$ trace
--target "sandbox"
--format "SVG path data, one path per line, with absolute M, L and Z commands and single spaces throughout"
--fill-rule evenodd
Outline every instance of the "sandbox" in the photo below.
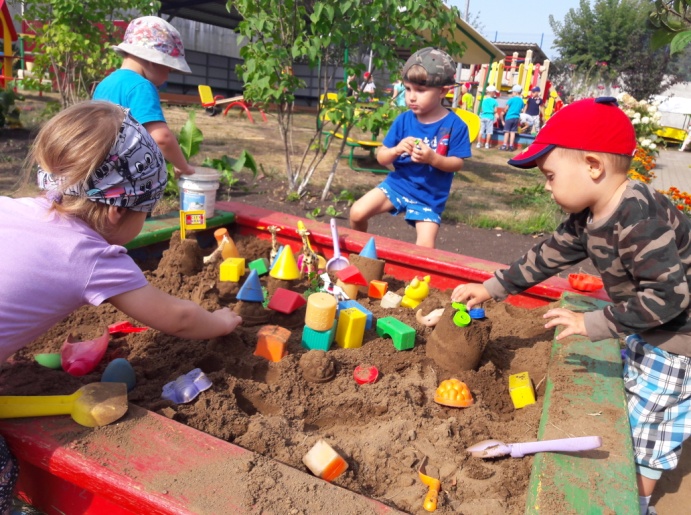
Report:
M 298 335 L 285 358 L 274 364 L 252 355 L 254 334 L 249 328 L 211 342 L 176 342 L 163 335 L 142 333 L 111 341 L 110 357 L 128 357 L 143 380 L 130 395 L 130 401 L 160 414 L 132 406 L 124 421 L 96 430 L 84 430 L 65 417 L 3 422 L 0 429 L 26 464 L 22 485 L 26 496 L 50 514 L 80 499 L 82 513 L 237 513 L 248 512 L 301 513 L 381 513 L 398 510 L 420 514 L 426 488 L 417 480 L 416 468 L 423 455 L 443 482 L 438 513 L 466 512 L 483 513 L 537 511 L 566 513 L 607 507 L 621 514 L 636 501 L 632 467 L 624 441 L 623 396 L 616 391 L 616 343 L 599 342 L 574 352 L 571 344 L 554 345 L 536 315 L 568 288 L 557 280 L 528 295 L 513 297 L 513 304 L 527 304 L 531 312 L 506 304 L 488 306 L 488 320 L 493 322 L 493 342 L 487 347 L 478 370 L 455 375 L 469 384 L 477 404 L 464 410 L 439 406 L 430 399 L 439 381 L 452 375 L 426 356 L 426 338 L 432 330 L 419 326 L 415 349 L 397 352 L 389 340 L 368 336 L 362 349 L 332 348 L 337 374 L 330 383 L 308 383 L 300 371 L 299 319 L 273 318 L 266 321 L 287 326 Z M 436 290 L 423 308 L 431 310 L 447 301 L 444 290 L 462 281 L 480 281 L 499 265 L 377 238 L 379 256 L 386 261 L 393 289 L 400 289 L 415 275 L 430 274 Z M 578 456 L 545 454 L 530 458 L 483 461 L 465 455 L 465 446 L 488 437 L 513 442 L 598 433 L 606 440 L 602 449 Z M 64 339 L 64 327 L 58 327 L 18 357 L 7 378 L 13 394 L 66 393 L 99 375 L 77 379 L 55 370 L 38 384 L 31 356 Z M 269 237 L 261 227 L 281 225 L 280 239 L 297 247 L 292 217 L 219 202 L 218 208 L 238 212 L 235 233 L 239 248 L 248 253 L 268 251 L 269 243 L 243 238 L 252 233 Z M 233 290 L 215 287 L 216 274 L 209 269 L 198 273 L 193 285 L 173 262 L 151 282 L 180 296 L 198 299 L 205 307 L 234 304 Z M 325 438 L 344 455 L 351 469 L 332 485 L 311 476 L 299 460 L 318 438 Z M 203 368 L 215 386 L 190 404 L 174 406 L 159 398 L 162 384 L 195 367 Z M 538 385 L 538 403 L 515 411 L 506 388 L 507 374 L 528 371 Z M 82 310 L 65 323 L 88 332 L 95 323 L 111 323 L 119 316 L 113 309 Z M 365 362 L 378 364 L 382 373 L 377 383 L 359 386 L 352 379 L 352 368 Z M 323 224 L 306 221 L 316 251 L 330 256 L 330 238 Z M 343 232 L 341 249 L 344 253 L 359 252 L 368 236 Z M 574 296 L 567 302 L 584 307 L 595 300 Z M 414 326 L 415 318 L 401 309 L 394 314 Z M 200 428 L 217 437 L 212 437 L 177 422 Z M 384 316 L 371 304 L 374 316 Z

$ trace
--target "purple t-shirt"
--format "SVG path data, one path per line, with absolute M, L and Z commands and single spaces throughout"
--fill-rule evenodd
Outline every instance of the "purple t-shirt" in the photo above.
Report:
M 49 202 L 44 198 L 27 198 L 13 199 L 0 196 L 0 241 L 4 242 L 0 258 L 0 364 L 15 352 L 30 343 L 76 309 L 87 304 L 98 305 L 116 295 L 143 287 L 148 283 L 141 270 L 127 254 L 124 247 L 107 243 L 104 238 L 84 222 L 73 217 L 64 217 L 48 210 Z

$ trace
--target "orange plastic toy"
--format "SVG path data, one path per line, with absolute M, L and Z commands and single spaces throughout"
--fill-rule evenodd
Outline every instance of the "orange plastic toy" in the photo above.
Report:
M 273 362 L 279 362 L 287 353 L 286 346 L 292 331 L 279 326 L 272 325 L 262 327 L 258 332 L 258 340 L 254 355 L 262 357 Z
M 453 407 L 467 407 L 472 405 L 474 401 L 470 392 L 466 384 L 458 379 L 452 378 L 441 382 L 435 393 L 434 401 L 440 404 Z
M 580 273 L 576 274 L 570 274 L 568 277 L 569 284 L 575 289 L 581 291 L 589 292 L 597 290 L 603 287 L 603 281 L 599 277 L 584 273 Z

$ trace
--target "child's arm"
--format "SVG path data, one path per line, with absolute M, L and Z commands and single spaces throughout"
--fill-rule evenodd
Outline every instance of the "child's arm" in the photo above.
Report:
M 383 166 L 388 166 L 392 164 L 396 158 L 404 153 L 412 154 L 415 144 L 415 138 L 411 137 L 406 137 L 399 142 L 396 146 L 390 148 L 382 145 L 378 150 L 376 155 L 378 163 Z
M 194 167 L 190 166 L 182 153 L 176 137 L 165 122 L 158 121 L 144 124 L 145 128 L 156 142 L 163 154 L 164 158 L 174 166 L 176 177 L 183 175 L 191 175 L 195 173 Z
M 192 301 L 180 299 L 167 294 L 151 285 L 147 284 L 143 287 L 111 297 L 108 301 L 119 310 L 143 324 L 165 333 L 183 338 L 196 339 L 208 339 L 229 334 L 242 322 L 242 318 L 238 315 L 226 308 L 211 312 L 205 310 Z

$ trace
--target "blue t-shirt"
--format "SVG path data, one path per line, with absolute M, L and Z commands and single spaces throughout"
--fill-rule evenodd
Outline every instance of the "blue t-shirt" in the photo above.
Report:
M 453 111 L 437 122 L 427 124 L 420 123 L 412 111 L 405 111 L 397 117 L 383 140 L 383 145 L 388 148 L 393 148 L 403 139 L 410 136 L 418 138 L 438 153 L 443 153 L 446 146 L 446 153 L 442 155 L 464 158 L 472 157 L 467 125 Z M 428 164 L 413 162 L 409 154 L 405 153 L 396 158 L 393 164 L 395 170 L 386 177 L 385 182 L 405 197 L 409 197 L 431 208 L 438 214 L 443 212 L 449 193 L 454 174 L 437 169 Z
M 93 99 L 108 101 L 130 109 L 132 116 L 142 125 L 151 122 L 166 121 L 161 107 L 159 94 L 154 84 L 134 71 L 127 69 L 119 69 L 112 73 L 99 83 L 94 92 Z
M 520 96 L 514 96 L 509 98 L 506 105 L 505 120 L 515 119 L 520 118 L 520 114 L 523 109 L 524 105 L 523 101 Z
M 481 111 L 480 117 L 487 119 L 494 119 L 496 110 L 498 106 L 498 103 L 496 99 L 490 96 L 487 96 L 482 100 L 480 112 Z
M 542 98 L 536 98 L 532 97 L 528 97 L 526 104 L 527 105 L 526 110 L 526 114 L 533 116 L 536 116 L 540 114 L 540 107 L 542 104 Z

